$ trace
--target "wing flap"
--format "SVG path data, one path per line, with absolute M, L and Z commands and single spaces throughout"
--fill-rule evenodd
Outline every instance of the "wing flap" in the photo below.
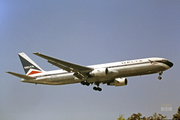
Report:
M 93 68 L 88 67 L 72 63 L 65 61 L 55 58 L 48 56 L 37 52 L 35 53 L 34 54 L 47 60 L 48 60 L 48 62 L 56 66 L 69 72 L 73 71 L 74 72 L 79 72 L 77 71 L 82 72 L 89 72 L 93 70 Z
M 35 79 L 35 77 L 33 77 L 21 74 L 8 71 L 7 73 L 8 73 L 17 77 L 25 79 Z

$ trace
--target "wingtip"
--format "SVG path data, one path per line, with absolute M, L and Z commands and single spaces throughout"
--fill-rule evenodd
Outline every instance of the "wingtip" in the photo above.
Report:
M 37 55 L 41 54 L 39 52 L 34 52 L 33 54 Z

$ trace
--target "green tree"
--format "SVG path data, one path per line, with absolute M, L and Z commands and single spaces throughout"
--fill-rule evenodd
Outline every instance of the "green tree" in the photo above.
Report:
M 176 114 L 173 115 L 173 120 L 180 120 L 180 105 L 179 107 Z
M 147 120 L 161 120 L 166 118 L 168 116 L 164 116 L 161 114 L 154 113 L 152 116 L 147 117 Z
M 134 113 L 126 120 L 140 120 L 142 115 L 141 113 L 136 114 Z
M 124 115 L 122 114 L 118 116 L 120 117 L 116 120 L 125 120 L 124 116 L 123 118 Z
M 164 116 L 161 114 L 154 113 L 152 116 L 146 117 L 144 116 L 143 118 L 141 113 L 136 113 L 138 114 L 133 113 L 130 117 L 127 118 L 127 120 L 162 120 L 166 118 L 166 116 Z M 122 116 L 121 114 L 119 118 L 121 118 L 117 120 L 126 120 L 124 119 L 120 119 L 123 118 L 123 114 Z

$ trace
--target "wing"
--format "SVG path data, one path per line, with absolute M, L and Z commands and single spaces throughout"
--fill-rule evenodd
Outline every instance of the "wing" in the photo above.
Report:
M 69 72 L 75 72 L 74 75 L 75 76 L 81 79 L 85 76 L 84 75 L 92 71 L 93 70 L 95 69 L 88 67 L 72 63 L 65 61 L 55 58 L 42 54 L 37 52 L 38 53 L 34 53 L 34 54 L 47 60 L 48 60 L 48 62 L 60 68 Z

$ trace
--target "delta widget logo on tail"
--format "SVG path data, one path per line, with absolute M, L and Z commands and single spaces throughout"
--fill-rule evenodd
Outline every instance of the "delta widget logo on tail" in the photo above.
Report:
M 43 72 L 38 70 L 32 69 L 30 69 L 26 75 L 33 75 L 34 74 L 41 73 Z
M 21 61 L 26 75 L 33 75 L 38 73 L 42 73 L 44 71 L 35 63 L 24 53 L 20 53 L 18 54 Z

